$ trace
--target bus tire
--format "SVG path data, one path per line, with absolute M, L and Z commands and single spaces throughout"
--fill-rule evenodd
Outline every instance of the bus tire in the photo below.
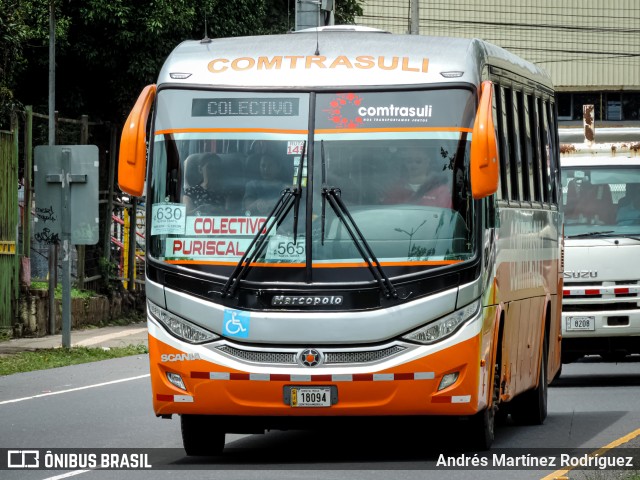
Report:
M 205 415 L 187 415 L 183 414 L 181 417 L 181 430 L 184 448 L 187 456 L 214 456 L 221 455 L 223 451 L 225 443 L 225 432 L 221 430 L 212 417 Z
M 511 414 L 513 420 L 517 423 L 523 425 L 539 425 L 543 424 L 547 416 L 547 401 L 548 393 L 547 372 L 548 350 L 548 343 L 547 336 L 545 335 L 540 363 L 538 383 L 537 387 L 522 394 L 514 399 Z
M 488 407 L 471 417 L 470 428 L 471 426 L 470 438 L 471 442 L 470 449 L 481 451 L 485 451 L 490 449 L 495 437 L 495 413 L 493 407 Z
M 490 449 L 495 437 L 495 426 L 500 417 L 499 401 L 500 387 L 500 374 L 499 363 L 494 364 L 494 375 L 492 397 L 491 404 L 481 411 L 471 417 L 470 422 L 471 433 L 470 431 L 471 448 L 482 451 Z

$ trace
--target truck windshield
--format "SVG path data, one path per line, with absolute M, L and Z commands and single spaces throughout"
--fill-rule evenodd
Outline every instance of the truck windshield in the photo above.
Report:
M 430 268 L 464 261 L 473 255 L 472 206 L 467 177 L 471 117 L 474 106 L 473 95 L 468 90 L 394 92 L 375 92 L 360 95 L 330 94 L 165 90 L 158 92 L 147 199 L 151 215 L 149 255 L 158 260 L 214 273 L 218 267 L 237 266 L 242 257 L 257 244 L 261 247 L 248 256 L 259 267 L 367 267 L 359 246 L 365 241 L 380 264 Z M 359 233 L 350 234 L 349 218 Z M 335 209 L 335 200 L 341 202 L 344 209 Z M 380 110 L 379 105 L 391 106 L 391 110 Z M 255 242 L 263 234 L 265 241 Z
M 585 238 L 600 236 L 639 235 L 640 231 L 640 167 L 610 165 L 594 167 L 563 167 L 561 171 L 565 225 L 565 233 L 566 237 Z

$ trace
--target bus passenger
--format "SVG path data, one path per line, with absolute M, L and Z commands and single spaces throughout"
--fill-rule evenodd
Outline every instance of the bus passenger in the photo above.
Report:
M 282 163 L 272 156 L 268 155 L 262 155 L 259 160 L 259 169 L 260 179 L 252 180 L 247 183 L 243 201 L 243 205 L 247 215 L 260 216 L 266 216 L 272 211 L 284 189 L 291 185 L 292 178 L 287 182 L 284 178 L 284 169 Z
M 429 156 L 423 149 L 415 148 L 410 148 L 400 152 L 404 175 L 402 180 L 392 187 L 385 197 L 385 202 L 389 204 L 403 203 L 452 208 L 452 195 L 448 177 L 443 173 L 444 164 Z
M 186 206 L 187 214 L 208 215 L 224 214 L 225 206 L 225 200 L 220 183 L 220 172 L 222 163 L 220 157 L 213 153 L 191 154 L 185 161 L 185 178 L 188 186 L 184 190 L 184 202 Z

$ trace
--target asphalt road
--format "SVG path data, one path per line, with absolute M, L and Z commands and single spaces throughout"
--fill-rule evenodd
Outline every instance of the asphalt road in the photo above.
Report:
M 558 471 L 569 478 L 610 478 L 596 470 L 597 477 L 581 476 L 577 470 L 565 472 L 556 467 L 510 470 L 499 467 L 488 469 L 448 467 L 438 464 L 445 458 L 472 458 L 475 452 L 461 452 L 456 448 L 460 431 L 456 424 L 448 423 L 382 430 L 372 427 L 370 431 L 302 432 L 270 432 L 264 435 L 228 435 L 224 456 L 210 459 L 188 458 L 183 455 L 178 418 L 163 420 L 155 418 L 152 411 L 147 355 L 130 357 L 29 373 L 0 377 L 0 449 L 94 449 L 127 448 L 142 452 L 146 448 L 156 448 L 152 463 L 165 465 L 166 469 L 146 471 L 98 470 L 75 468 L 55 470 L 9 470 L 0 472 L 2 479 L 49 479 L 76 478 L 80 480 L 122 478 L 149 479 L 199 478 L 257 480 L 280 479 L 416 479 L 435 478 L 468 479 L 535 479 L 559 477 Z M 601 362 L 597 356 L 564 367 L 562 375 L 549 390 L 549 417 L 543 426 L 517 426 L 509 424 L 499 427 L 492 452 L 510 457 L 528 453 L 534 457 L 555 448 L 567 449 L 580 448 L 582 453 L 613 445 L 629 433 L 633 439 L 614 450 L 628 455 L 624 447 L 639 446 L 640 408 L 640 356 L 618 364 Z

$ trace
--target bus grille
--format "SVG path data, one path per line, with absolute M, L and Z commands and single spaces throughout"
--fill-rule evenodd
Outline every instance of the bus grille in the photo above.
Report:
M 364 364 L 378 362 L 384 360 L 405 350 L 407 348 L 397 345 L 393 345 L 384 349 L 372 350 L 344 351 L 331 351 L 321 350 L 324 355 L 324 365 L 349 364 Z M 247 362 L 259 364 L 297 365 L 297 360 L 298 351 L 287 351 L 243 350 L 227 345 L 221 345 L 215 349 L 228 356 Z
M 403 351 L 406 348 L 396 345 L 385 349 L 380 350 L 366 351 L 342 352 L 325 352 L 325 364 L 343 364 L 368 363 L 380 361 Z
M 238 349 L 227 345 L 222 345 L 216 349 L 227 355 L 247 362 L 255 363 L 292 365 L 296 365 L 295 352 L 281 352 L 259 351 L 250 351 Z

